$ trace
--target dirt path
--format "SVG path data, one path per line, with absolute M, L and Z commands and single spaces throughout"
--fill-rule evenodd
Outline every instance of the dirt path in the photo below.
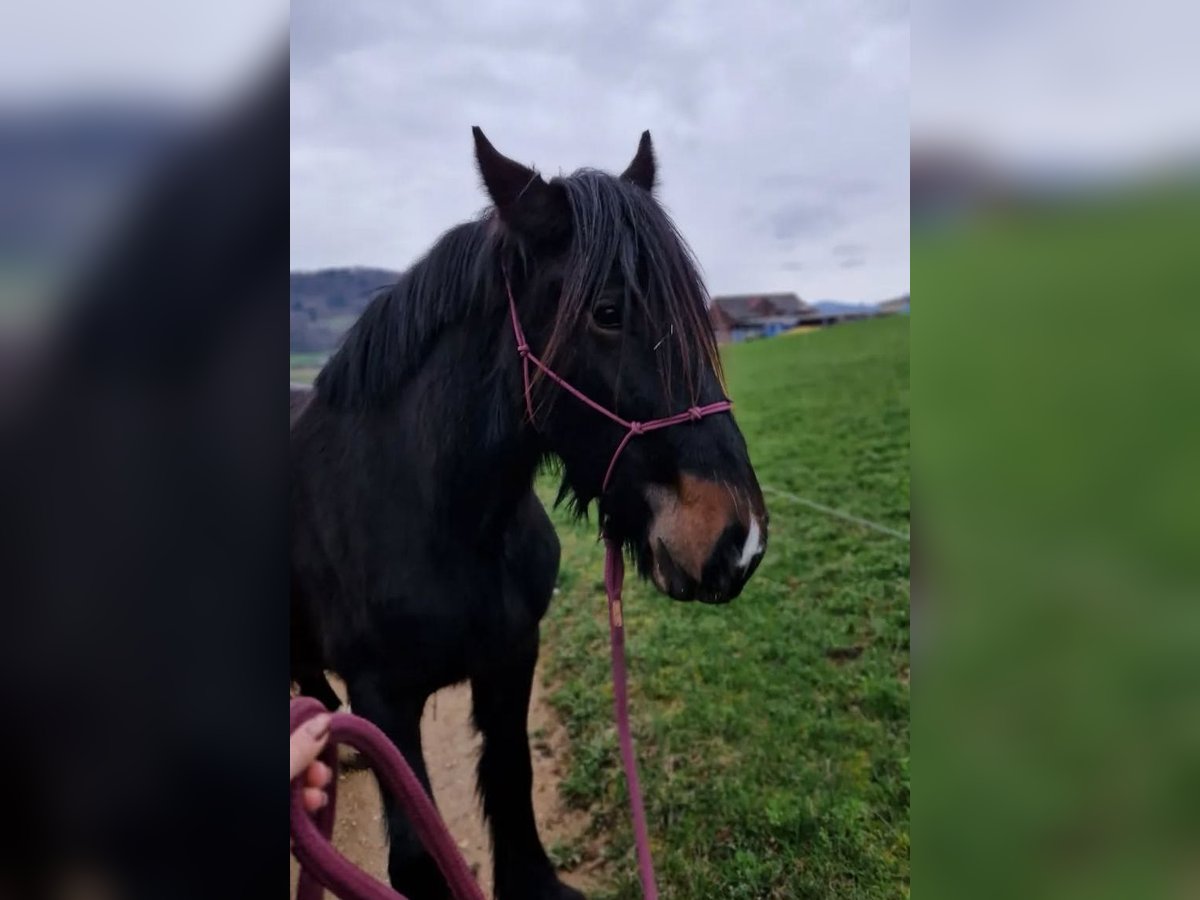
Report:
M 468 684 L 440 690 L 428 703 L 422 723 L 422 742 L 438 809 L 488 897 L 492 888 L 490 848 L 475 792 L 475 772 L 480 740 L 470 724 L 471 691 Z M 587 826 L 587 815 L 564 808 L 557 793 L 567 736 L 545 700 L 539 675 L 535 678 L 529 725 L 534 773 L 534 810 L 541 836 L 546 847 L 581 837 Z M 338 813 L 334 836 L 336 846 L 353 863 L 386 883 L 386 837 L 377 785 L 370 771 L 358 770 L 342 772 L 338 789 Z M 589 852 L 583 865 L 563 878 L 585 892 L 602 881 L 597 852 Z M 292 891 L 294 896 L 297 864 L 292 860 Z M 335 690 L 344 697 L 342 685 L 334 680 Z

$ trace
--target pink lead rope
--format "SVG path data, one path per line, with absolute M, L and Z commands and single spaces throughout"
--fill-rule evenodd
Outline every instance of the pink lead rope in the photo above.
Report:
M 605 536 L 605 556 L 604 579 L 608 605 L 615 717 L 622 761 L 628 788 L 641 886 L 646 900 L 658 900 L 658 895 L 629 719 L 622 600 L 624 562 L 619 543 Z M 725 400 L 691 408 L 678 414 L 645 422 L 629 421 L 591 399 L 562 378 L 532 353 L 520 323 L 515 300 L 506 273 L 505 285 L 517 350 L 521 358 L 526 408 L 530 424 L 534 423 L 529 367 L 531 363 L 578 400 L 626 429 L 611 458 L 602 483 L 601 494 L 607 489 L 619 457 L 634 437 L 648 432 L 702 419 L 706 416 L 731 410 L 732 402 Z
M 344 900 L 406 900 L 403 896 L 353 865 L 332 844 L 338 773 L 337 744 L 346 743 L 360 751 L 379 778 L 381 789 L 394 797 L 407 814 L 423 845 L 435 860 L 456 900 L 486 900 L 428 794 L 394 744 L 370 721 L 349 713 L 335 713 L 330 720 L 330 737 L 320 757 L 331 770 L 333 776 L 327 789 L 329 803 L 312 817 L 304 807 L 302 777 L 292 784 L 290 817 L 293 852 L 300 866 L 296 900 L 321 900 L 325 887 Z M 310 697 L 299 697 L 291 701 L 290 724 L 292 733 L 311 717 L 326 711 L 322 703 Z

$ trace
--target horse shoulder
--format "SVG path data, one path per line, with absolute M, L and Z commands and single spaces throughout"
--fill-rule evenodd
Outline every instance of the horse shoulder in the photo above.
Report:
M 556 583 L 560 563 L 561 547 L 554 525 L 539 498 L 531 489 L 513 520 L 505 536 L 506 558 L 510 572 L 522 586 L 528 601 L 536 607 L 538 619 L 547 608 Z

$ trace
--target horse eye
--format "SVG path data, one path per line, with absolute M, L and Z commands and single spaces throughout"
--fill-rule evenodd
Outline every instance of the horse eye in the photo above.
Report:
M 619 329 L 621 325 L 621 316 L 620 309 L 613 303 L 606 302 L 599 304 L 593 308 L 592 315 L 595 322 L 599 327 L 610 330 Z

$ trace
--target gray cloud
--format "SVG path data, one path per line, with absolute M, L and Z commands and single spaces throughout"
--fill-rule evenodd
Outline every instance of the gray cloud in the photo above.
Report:
M 765 224 L 771 235 L 777 240 L 791 244 L 798 238 L 824 234 L 836 228 L 841 223 L 841 217 L 836 207 L 831 204 L 797 202 L 780 208 L 768 214 Z
M 734 7 L 711 0 L 692 2 L 537 5 L 525 2 L 439 3 L 427 6 L 367 0 L 338 4 L 299 0 L 292 7 L 292 127 L 293 265 L 297 267 L 360 263 L 403 268 L 419 256 L 442 230 L 474 214 L 486 202 L 473 167 L 469 126 L 479 123 L 502 152 L 554 174 L 587 165 L 617 171 L 627 163 L 642 129 L 651 128 L 659 156 L 662 200 L 697 253 L 712 291 L 793 290 L 805 296 L 879 299 L 908 289 L 908 31 L 906 2 L 822 0 L 799 7 L 784 0 L 749 0 Z M 829 246 L 854 241 L 871 245 L 871 264 L 847 270 L 829 257 Z M 810 259 L 801 277 L 792 262 Z

